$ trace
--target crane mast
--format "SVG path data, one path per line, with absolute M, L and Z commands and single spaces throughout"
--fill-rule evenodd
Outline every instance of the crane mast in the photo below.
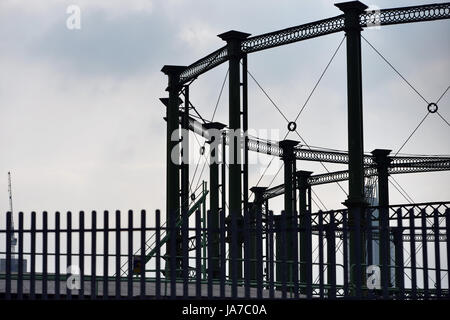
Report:
M 8 172 L 8 184 L 9 204 L 9 210 L 11 213 L 12 218 L 11 221 L 11 231 L 12 229 L 11 238 L 11 251 L 14 255 L 15 251 L 15 248 L 17 244 L 17 239 L 14 234 L 14 230 L 13 211 L 13 206 L 12 193 L 12 189 L 11 174 L 12 173 Z

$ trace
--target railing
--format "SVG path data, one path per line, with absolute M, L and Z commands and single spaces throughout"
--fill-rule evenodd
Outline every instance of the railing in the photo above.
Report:
M 214 220 L 209 212 L 205 224 L 198 209 L 186 223 L 177 224 L 174 231 L 164 227 L 158 210 L 153 213 L 128 211 L 77 213 L 17 213 L 18 222 L 12 230 L 12 213 L 7 213 L 0 226 L 0 257 L 1 261 L 0 284 L 0 297 L 9 299 L 146 299 L 209 297 L 217 298 L 334 299 L 449 299 L 449 254 L 450 202 L 431 203 L 370 207 L 357 211 L 339 210 L 324 212 L 275 215 L 270 211 L 264 216 L 255 212 L 245 214 L 233 224 L 220 212 L 217 226 L 212 225 Z M 233 248 L 233 237 L 242 248 L 242 258 L 228 254 Z M 147 260 L 147 241 L 150 235 L 154 241 L 152 258 Z M 18 252 L 11 252 L 11 240 L 13 235 L 18 238 Z M 172 238 L 164 245 L 162 239 L 165 232 L 182 236 Z M 243 273 L 232 274 L 229 267 L 234 265 Z M 125 263 L 126 274 L 118 272 Z

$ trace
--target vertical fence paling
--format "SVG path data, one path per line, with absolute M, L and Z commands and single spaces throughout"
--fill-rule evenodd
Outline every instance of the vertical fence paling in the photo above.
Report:
M 207 273 L 208 276 L 207 291 L 208 298 L 211 298 L 213 295 L 213 269 L 212 265 L 213 265 L 212 259 L 213 233 L 211 220 L 212 222 L 212 212 L 208 210 L 207 213 L 207 264 L 208 268 Z
M 257 298 L 260 299 L 262 298 L 263 278 L 263 263 L 262 240 L 262 212 L 257 211 L 256 214 L 256 256 L 257 260 L 256 265 L 257 271 L 256 269 L 257 289 Z
M 312 300 L 313 290 L 312 286 L 313 282 L 313 272 L 312 266 L 313 262 L 312 257 L 312 219 L 311 212 L 309 209 L 306 213 L 305 221 L 306 225 L 306 282 L 307 280 L 306 289 L 307 298 Z
M 368 266 L 373 265 L 373 222 L 372 220 L 373 210 L 368 209 L 364 211 L 366 212 L 365 216 L 365 222 L 366 220 L 365 227 L 364 225 L 366 231 L 365 233 L 367 236 L 366 242 L 367 244 L 367 264 Z M 373 292 L 372 290 L 368 290 L 368 296 L 369 298 L 373 298 Z
M 47 259 L 48 253 L 47 255 L 48 245 L 48 235 L 47 228 L 48 230 L 47 219 L 47 212 L 45 211 L 43 212 L 42 221 L 42 227 L 43 231 L 42 242 L 42 292 L 42 299 L 46 300 L 48 298 L 47 287 L 47 277 L 48 269 L 47 265 L 48 263 Z
M 60 299 L 60 212 L 57 211 L 55 214 L 55 297 L 56 299 Z
M 79 260 L 80 278 L 80 282 L 79 299 L 84 299 L 84 288 L 85 284 L 84 277 L 85 273 L 84 266 L 84 232 L 85 234 L 84 225 L 84 211 L 80 211 L 79 216 Z
M 356 262 L 355 269 L 355 292 L 357 298 L 362 298 L 362 263 L 361 265 L 362 257 L 362 239 L 361 228 L 362 222 L 361 220 L 362 208 L 359 207 L 351 211 L 355 213 L 353 218 L 354 220 L 354 227 L 355 245 L 356 243 L 355 250 L 355 258 Z
M 329 233 L 330 233 L 326 242 L 330 241 L 329 246 L 331 249 L 329 252 L 330 256 L 327 255 L 327 260 L 329 273 L 328 280 L 330 287 L 328 296 L 331 300 L 336 298 L 336 251 L 334 250 L 335 246 L 336 238 L 335 212 L 330 212 L 329 223 Z
M 166 230 L 166 235 L 168 234 L 170 235 L 169 240 L 169 270 L 169 274 L 165 277 L 170 276 L 170 297 L 175 300 L 176 296 L 176 287 L 177 265 L 177 242 L 176 219 L 176 212 L 171 212 L 168 224 L 166 223 L 168 230 Z
M 403 251 L 404 253 L 403 240 L 403 225 L 402 208 L 397 209 L 397 241 L 395 250 L 396 258 L 396 270 L 395 277 L 397 286 L 399 291 L 399 295 L 400 299 L 404 299 L 404 258 Z
M 422 209 L 421 212 L 422 244 L 422 257 L 423 275 L 424 297 L 424 298 L 428 298 L 429 296 L 429 284 L 428 277 L 429 279 L 428 270 L 428 256 L 427 235 L 427 214 L 425 209 Z
M 96 220 L 97 218 L 96 211 L 92 211 L 91 216 L 91 282 L 90 295 L 92 300 L 97 298 L 96 297 L 97 293 L 96 286 L 96 253 L 96 249 L 97 229 Z
M 450 208 L 447 208 L 445 212 L 446 228 L 446 239 L 447 259 L 447 298 L 450 298 L 450 250 L 450 241 L 449 237 L 450 231 Z
M 201 293 L 201 219 L 200 210 L 196 210 L 195 215 L 195 249 L 196 265 L 195 269 L 196 283 L 196 297 L 200 299 Z
M 120 299 L 121 297 L 121 278 L 120 280 L 121 274 L 121 226 L 120 211 L 116 209 L 115 215 L 116 213 L 115 232 L 115 295 L 116 299 Z
M 269 250 L 269 244 L 270 246 L 269 239 L 269 226 L 268 213 L 268 209 L 267 211 L 268 206 L 266 206 L 265 209 L 266 216 L 265 221 L 264 235 L 265 239 L 265 273 L 266 285 L 266 289 L 268 288 L 267 284 L 269 281 L 270 277 L 270 273 Z
M 23 212 L 19 212 L 19 219 L 18 234 L 19 238 L 18 247 L 18 272 L 17 287 L 17 291 L 18 299 L 23 299 L 23 247 L 24 237 L 23 216 Z
M 156 210 L 155 213 L 155 234 L 156 256 L 156 273 L 155 278 L 156 276 L 155 289 L 155 295 L 157 299 L 161 297 L 161 262 L 160 237 L 161 233 L 160 222 L 160 210 Z
M 6 268 L 5 289 L 5 298 L 7 299 L 11 299 L 11 254 L 12 256 L 11 250 L 11 246 L 12 238 L 11 240 L 12 232 L 12 213 L 7 211 L 6 222 Z
M 225 297 L 225 287 L 226 267 L 226 236 L 225 225 L 226 227 L 225 218 L 225 211 L 222 207 L 222 209 L 220 212 L 220 267 L 220 297 L 223 298 Z
M 279 229 L 279 232 L 281 232 L 281 244 L 276 245 L 281 246 L 281 268 L 280 272 L 281 276 L 281 290 L 282 298 L 286 300 L 287 294 L 287 286 L 288 270 L 287 265 L 288 267 L 287 260 L 287 237 L 286 232 L 287 234 L 287 229 L 286 212 L 282 211 L 281 216 L 281 225 Z M 276 266 L 279 267 L 280 263 Z M 277 257 L 278 261 L 279 257 Z
M 66 215 L 66 252 L 67 256 L 66 261 L 66 270 L 68 271 L 72 264 L 72 215 L 70 211 L 68 211 Z M 67 300 L 72 299 L 72 290 L 68 287 L 70 286 L 66 286 L 66 296 Z
M 389 267 L 390 263 L 389 254 L 390 247 L 389 242 L 389 213 L 388 208 L 383 206 L 379 208 L 380 226 L 380 230 L 379 234 L 380 236 L 379 245 L 382 252 L 380 256 L 381 260 L 381 281 L 383 297 L 386 300 L 389 296 L 389 292 L 388 292 L 390 280 L 389 277 Z
M 187 298 L 189 294 L 188 289 L 189 289 L 188 285 L 189 267 L 189 218 L 187 210 L 182 210 L 182 239 L 183 237 L 182 246 L 182 253 L 183 257 L 182 262 L 183 269 L 182 267 L 183 287 L 183 298 Z
M 344 296 L 348 297 L 349 293 L 349 269 L 348 248 L 348 210 L 347 212 L 346 210 L 342 212 L 343 218 L 342 216 L 343 225 L 342 229 L 343 233 L 343 262 L 344 268 L 343 280 Z
M 268 226 L 269 230 L 268 234 L 269 238 L 269 298 L 273 299 L 274 297 L 274 280 L 275 276 L 274 269 L 274 226 L 273 213 L 272 211 L 268 211 Z
M 434 209 L 433 211 L 434 225 L 434 245 L 435 253 L 436 283 L 436 294 L 439 299 L 441 296 L 441 276 L 440 255 L 440 246 L 439 237 L 440 233 L 439 228 L 439 213 L 438 209 Z
M 324 241 L 323 240 L 323 212 L 319 209 L 318 216 L 318 239 L 319 261 L 319 292 L 320 298 L 324 298 L 324 258 L 323 245 Z
M 140 299 L 144 299 L 146 295 L 146 285 L 145 281 L 146 279 L 145 264 L 146 266 L 145 259 L 145 251 L 146 247 L 145 243 L 146 235 L 146 212 L 145 210 L 141 210 L 141 215 L 140 242 Z
M 245 293 L 245 297 L 248 298 L 250 297 L 250 282 L 251 274 L 255 272 L 250 272 L 250 267 L 251 269 L 255 265 L 254 261 L 250 262 L 251 255 L 250 254 L 250 233 L 254 233 L 254 228 L 252 228 L 250 220 L 250 213 L 247 209 L 244 213 L 244 227 L 243 225 L 244 231 L 244 275 Z
M 416 261 L 416 256 L 415 233 L 415 222 L 414 209 L 409 209 L 408 211 L 409 215 L 409 219 L 410 239 L 410 252 L 411 258 L 410 256 L 411 274 L 411 296 L 414 300 L 417 296 L 417 284 Z
M 30 260 L 30 299 L 34 300 L 35 298 L 35 291 L 36 285 L 35 287 L 36 267 L 36 212 L 32 210 L 31 215 L 31 219 L 30 248 L 31 255 Z
M 238 247 L 237 222 L 237 218 L 236 216 L 237 212 L 231 212 L 230 210 L 231 220 L 231 270 L 232 292 L 232 296 L 233 298 L 237 298 L 237 289 L 238 273 L 237 266 L 238 268 L 237 253 Z
M 104 212 L 103 229 L 103 298 L 104 300 L 108 299 L 109 295 L 108 291 L 109 287 L 109 281 L 108 277 L 109 267 L 109 212 L 105 210 Z
M 133 284 L 132 280 L 133 274 L 133 211 L 129 209 L 128 214 L 128 226 L 127 230 L 128 240 L 128 248 L 127 257 L 128 261 L 127 270 L 128 268 L 127 277 L 127 293 L 128 299 L 132 298 L 133 296 Z

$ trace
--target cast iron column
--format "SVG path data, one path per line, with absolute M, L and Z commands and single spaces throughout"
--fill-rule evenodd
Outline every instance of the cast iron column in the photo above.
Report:
M 221 130 L 226 126 L 218 122 L 212 122 L 202 125 L 208 130 L 210 149 L 210 164 L 209 168 L 210 174 L 210 217 L 211 219 L 210 224 L 213 232 L 211 236 L 208 236 L 208 241 L 212 241 L 209 245 L 211 246 L 212 264 L 209 268 L 212 268 L 213 279 L 219 279 L 220 275 L 220 254 L 219 231 L 219 156 L 218 148 L 221 143 Z
M 247 57 L 246 53 L 242 58 L 242 123 L 244 135 L 244 143 L 243 166 L 243 207 L 245 212 L 249 209 L 248 200 L 249 196 L 248 195 L 248 138 L 247 134 L 248 128 L 248 90 Z
M 311 187 L 307 180 L 311 176 L 312 172 L 308 171 L 298 171 L 296 172 L 298 184 L 297 185 L 299 192 L 299 218 L 300 238 L 300 283 L 304 285 L 308 282 L 308 274 L 307 269 L 313 267 L 307 265 L 308 246 L 307 245 L 308 235 L 306 231 L 306 215 L 311 215 Z M 306 294 L 306 289 L 302 288 L 300 293 Z
M 230 131 L 229 140 L 229 204 L 229 214 L 231 218 L 232 225 L 236 224 L 240 227 L 243 218 L 241 207 L 242 199 L 241 190 L 241 157 L 240 120 L 241 101 L 240 96 L 240 60 L 242 56 L 241 47 L 241 41 L 245 39 L 251 34 L 235 31 L 230 31 L 219 35 L 221 39 L 227 42 L 227 51 L 229 62 L 229 125 Z M 239 234 L 231 236 L 232 242 L 230 253 L 232 260 L 230 264 L 230 274 L 233 280 L 237 280 L 242 279 L 242 238 Z M 236 270 L 232 265 L 236 263 Z
M 183 66 L 174 66 L 166 65 L 160 70 L 168 76 L 168 88 L 166 89 L 169 93 L 168 105 L 166 109 L 167 131 L 166 158 L 166 224 L 169 229 L 175 230 L 176 221 L 180 214 L 180 175 L 179 171 L 180 159 L 179 145 L 180 139 L 179 134 L 173 137 L 172 134 L 179 129 L 179 95 L 181 88 L 179 81 L 181 72 L 187 67 Z M 175 237 L 171 236 L 171 239 L 176 239 L 176 255 L 181 257 L 181 236 L 177 230 Z M 176 270 L 181 270 L 181 259 L 176 259 L 175 266 Z M 166 276 L 170 276 L 173 271 L 169 271 L 168 267 L 172 262 L 166 263 Z M 172 159 L 172 155 L 176 155 L 176 159 Z M 172 251 L 169 248 L 168 252 Z M 171 261 L 169 259 L 165 261 Z
M 182 133 L 182 144 L 181 157 L 182 161 L 181 168 L 181 211 L 183 215 L 187 217 L 188 212 L 189 208 L 189 86 L 184 86 L 184 112 L 182 113 L 182 117 L 181 126 L 183 130 Z
M 295 210 L 296 212 L 296 189 L 295 168 L 296 160 L 294 152 L 294 147 L 298 145 L 299 141 L 287 140 L 279 141 L 279 145 L 283 152 L 282 157 L 284 164 L 284 184 L 285 188 L 284 197 L 284 210 L 286 217 L 287 228 L 290 228 L 293 224 L 294 219 L 296 219 Z M 287 283 L 292 284 L 293 278 L 294 243 L 293 242 L 295 230 L 286 230 L 286 237 L 287 255 L 286 259 L 288 263 Z
M 379 239 L 379 252 L 381 268 L 381 282 L 383 289 L 387 290 L 387 287 L 390 286 L 390 267 L 389 267 L 391 259 L 390 254 L 389 217 L 389 183 L 388 179 L 389 175 L 388 170 L 392 159 L 388 156 L 392 150 L 380 149 L 376 149 L 372 151 L 377 169 L 378 177 L 378 188 L 379 210 L 379 224 L 380 228 Z
M 361 225 L 363 225 L 364 217 L 363 210 L 365 203 L 364 195 L 363 132 L 362 80 L 361 61 L 361 27 L 359 23 L 359 15 L 368 7 L 359 1 L 344 2 L 335 5 L 344 12 L 347 52 L 347 89 L 348 111 L 348 135 L 349 171 L 349 196 L 345 203 L 349 211 L 350 243 L 350 278 L 352 293 L 360 296 L 365 272 L 361 269 L 364 263 L 363 236 Z M 355 223 L 355 215 L 358 222 L 359 225 Z

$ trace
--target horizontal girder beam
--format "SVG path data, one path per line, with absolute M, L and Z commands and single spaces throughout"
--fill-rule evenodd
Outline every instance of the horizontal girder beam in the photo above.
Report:
M 446 171 L 450 166 L 450 157 L 430 156 L 397 156 L 391 157 L 391 168 L 408 168 L 403 171 L 412 170 L 416 167 L 425 170 L 420 172 L 424 172 L 427 167 L 434 169 L 441 168 Z M 294 154 L 297 160 L 310 161 L 317 161 L 331 163 L 348 164 L 348 152 L 328 151 L 313 149 L 304 149 L 300 148 L 295 148 Z M 277 142 L 249 137 L 248 142 L 248 150 L 261 153 L 281 157 L 283 153 Z M 189 130 L 209 140 L 209 135 L 207 129 L 203 128 L 203 124 L 193 118 L 189 118 Z M 373 167 L 375 163 L 372 155 L 364 155 L 364 162 L 366 167 Z M 180 115 L 180 124 L 181 120 L 182 115 Z M 392 172 L 396 174 L 401 172 Z M 417 172 L 415 171 L 407 171 L 410 172 Z M 228 139 L 225 141 L 228 143 Z
M 392 167 L 388 168 L 389 174 L 419 173 L 427 172 L 446 171 L 450 171 L 450 160 L 443 161 L 431 162 L 421 166 L 417 165 L 406 166 L 404 167 Z M 337 182 L 344 181 L 348 180 L 348 170 L 343 170 L 345 171 L 340 171 L 310 176 L 308 179 L 308 183 L 312 186 Z M 263 196 L 264 199 L 269 199 L 284 194 L 285 190 L 284 187 L 284 183 L 266 190 Z M 366 177 L 377 176 L 377 169 L 374 167 L 366 167 L 365 169 L 364 176 Z
M 337 32 L 344 31 L 344 15 L 339 15 L 334 17 L 276 31 L 248 38 L 242 42 L 241 49 L 243 53 L 250 53 L 272 48 Z M 380 26 L 409 23 L 446 19 L 450 19 L 450 3 L 445 3 L 441 4 L 432 4 L 406 7 L 376 10 L 368 10 L 360 15 L 360 26 L 364 28 L 376 25 Z M 188 66 L 181 74 L 180 79 L 180 84 L 184 84 L 196 78 L 200 75 L 228 60 L 228 54 L 226 46 L 225 46 Z

